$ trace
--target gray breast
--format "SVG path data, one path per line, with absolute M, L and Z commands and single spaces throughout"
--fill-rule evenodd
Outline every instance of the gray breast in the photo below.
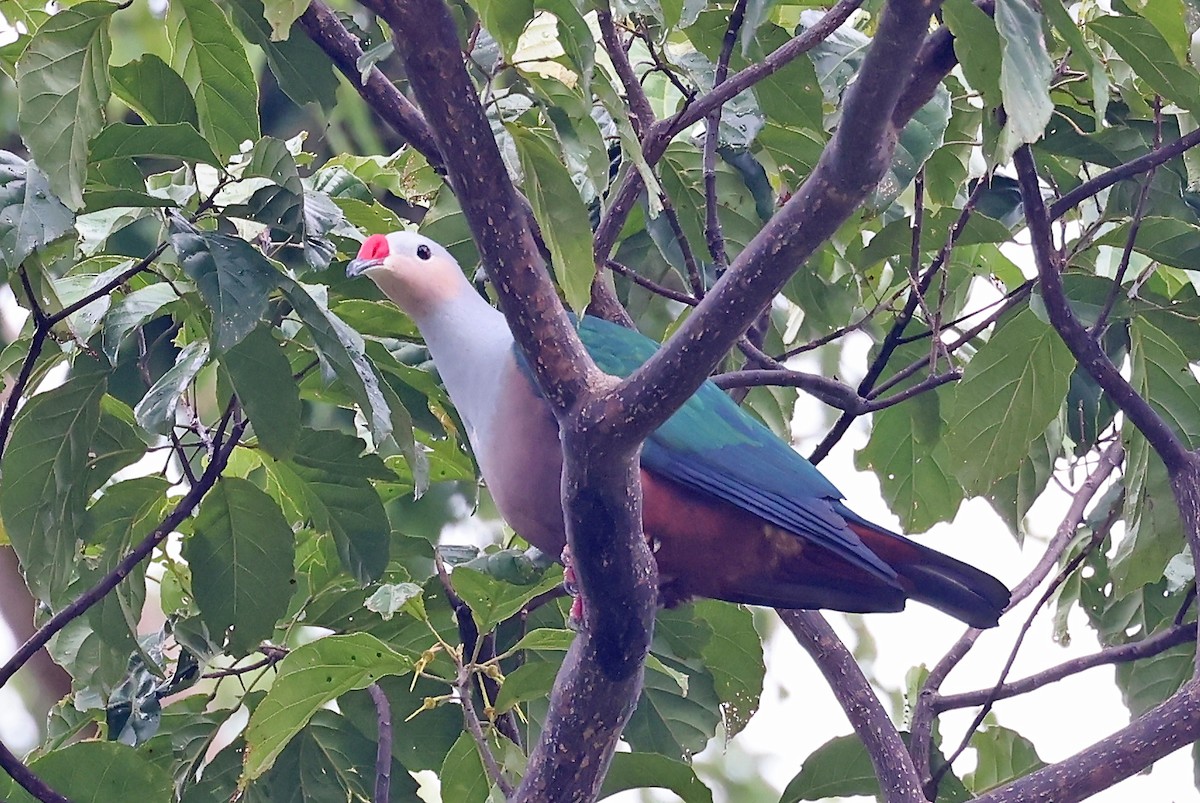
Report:
M 495 401 L 496 406 L 486 431 L 477 432 L 476 454 L 488 488 L 506 522 L 521 536 L 552 556 L 557 557 L 566 543 L 561 503 L 560 486 L 562 458 L 558 424 L 546 402 L 537 395 L 528 378 L 510 353 L 500 375 Z

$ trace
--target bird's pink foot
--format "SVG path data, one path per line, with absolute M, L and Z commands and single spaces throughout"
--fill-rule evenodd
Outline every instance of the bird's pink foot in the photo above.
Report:
M 574 630 L 581 630 L 584 620 L 584 612 L 583 599 L 579 589 L 577 576 L 572 564 L 569 546 L 564 546 L 560 559 L 564 566 L 563 588 L 572 597 L 572 601 L 567 623 L 568 627 Z

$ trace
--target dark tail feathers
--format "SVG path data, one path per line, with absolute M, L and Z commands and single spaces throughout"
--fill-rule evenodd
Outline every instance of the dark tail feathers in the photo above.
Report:
M 963 562 L 885 530 L 853 520 L 847 523 L 869 549 L 890 565 L 897 573 L 900 585 L 909 597 L 934 607 L 974 627 L 989 628 L 997 625 L 998 618 L 1010 601 L 1010 590 L 994 577 Z

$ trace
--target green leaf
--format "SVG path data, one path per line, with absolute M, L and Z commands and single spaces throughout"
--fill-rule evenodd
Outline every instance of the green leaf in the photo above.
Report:
M 113 304 L 103 321 L 104 328 L 102 339 L 104 353 L 112 364 L 116 364 L 120 349 L 132 332 L 157 315 L 163 307 L 179 298 L 174 288 L 169 282 L 159 282 L 130 292 Z
M 147 53 L 141 58 L 111 69 L 113 92 L 148 123 L 160 125 L 187 123 L 195 127 L 200 126 L 194 98 L 182 77 L 156 55 Z
M 667 666 L 688 674 L 687 697 L 682 695 L 678 682 L 664 673 L 646 672 L 642 695 L 625 731 L 625 738 L 636 752 L 651 752 L 686 761 L 703 748 L 714 733 L 720 718 L 720 702 L 715 693 L 712 676 L 703 670 L 680 664 L 664 656 L 660 659 Z
M 163 374 L 138 403 L 134 410 L 137 421 L 147 431 L 162 435 L 169 434 L 175 425 L 177 407 L 185 392 L 207 361 L 209 353 L 208 341 L 200 340 L 191 343 L 181 351 L 174 366 Z
M 257 84 L 244 49 L 225 15 L 212 0 L 179 0 L 168 5 L 167 21 L 172 48 L 171 65 L 183 78 L 194 94 L 201 132 L 221 157 L 237 154 L 243 141 L 259 139 L 258 97 Z
M 280 662 L 277 675 L 268 693 L 252 714 L 246 731 L 247 751 L 243 770 L 242 785 L 259 777 L 269 769 L 285 746 L 308 722 L 317 711 L 348 691 L 364 688 L 384 676 L 407 674 L 412 668 L 412 662 L 375 637 L 364 633 L 327 636 L 297 648 Z
M 1097 130 L 1102 129 L 1109 100 L 1108 78 L 1105 65 L 1094 49 L 1088 47 L 1075 21 L 1067 11 L 1062 0 L 1042 0 L 1042 8 L 1047 20 L 1071 48 L 1071 55 L 1082 61 L 1090 79 L 1093 97 L 1094 115 Z
M 0 265 L 7 271 L 15 270 L 35 250 L 62 237 L 72 229 L 73 215 L 50 191 L 47 177 L 32 161 L 28 162 L 7 151 L 0 151 Z
M 1200 109 L 1200 80 L 1192 67 L 1177 60 L 1172 48 L 1150 21 L 1139 17 L 1129 16 L 1104 15 L 1090 21 L 1088 28 L 1102 37 L 1151 89 L 1192 112 Z
M 977 765 L 975 771 L 966 775 L 963 779 L 967 786 L 977 795 L 1041 768 L 1046 764 L 1038 755 L 1033 743 L 1015 731 L 999 726 L 991 726 L 975 732 L 971 737 L 971 747 L 975 749 L 977 756 Z
M 1192 372 L 1189 359 L 1172 337 L 1143 316 L 1133 320 L 1130 329 L 1131 355 L 1133 367 L 1132 384 L 1190 449 L 1200 446 L 1200 382 Z
M 944 21 L 954 36 L 954 49 L 969 85 L 982 94 L 987 104 L 993 108 L 1003 104 L 1000 85 L 1000 77 L 1003 51 L 1001 39 L 995 23 L 991 17 L 968 0 L 946 0 L 943 6 Z
M 911 183 L 928 158 L 943 144 L 951 113 L 950 95 L 944 86 L 939 85 L 932 98 L 917 111 L 901 132 L 889 169 L 875 190 L 870 202 L 873 208 L 880 210 L 886 209 Z
M 441 795 L 443 803 L 484 803 L 488 799 L 490 785 L 472 735 L 464 731 L 447 754 L 439 775 L 442 781 Z
M 422 620 L 427 619 L 422 598 L 423 590 L 421 586 L 411 582 L 382 584 L 364 603 L 367 609 L 380 615 L 387 622 L 398 612 L 404 612 Z
M 1000 87 L 1007 116 L 998 161 L 1004 163 L 1018 146 L 1040 140 L 1054 110 L 1054 104 L 1050 97 L 1050 84 L 1053 68 L 1045 43 L 1040 11 L 1028 0 L 997 0 L 995 11 L 995 25 L 1004 44 L 1000 70 Z
M 409 771 L 440 769 L 448 752 L 463 731 L 463 720 L 460 708 L 455 705 L 444 705 L 422 710 L 425 698 L 444 694 L 447 688 L 441 682 L 418 677 L 414 685 L 411 678 L 382 678 L 378 684 L 387 697 L 392 714 L 393 730 L 393 753 Z M 339 698 L 338 706 L 363 734 L 372 739 L 376 739 L 378 718 L 374 703 L 366 691 L 353 691 Z
M 818 800 L 829 797 L 872 796 L 878 793 L 879 786 L 870 758 L 858 737 L 852 734 L 833 738 L 818 748 L 806 758 L 799 772 L 787 785 L 780 799 L 780 803 L 792 803 L 803 800 Z
M 384 443 L 392 431 L 391 411 L 380 387 L 380 379 L 365 354 L 365 345 L 361 336 L 328 309 L 327 305 L 314 297 L 306 287 L 284 276 L 280 286 L 285 296 L 307 328 L 322 360 L 338 375 L 362 410 L 376 443 Z
M 294 0 L 271 0 L 266 8 L 266 19 L 270 20 L 271 26 L 264 19 L 263 3 L 258 0 L 230 0 L 229 5 L 235 23 L 247 40 L 262 48 L 268 65 L 284 93 L 299 106 L 317 102 L 327 112 L 332 112 L 337 102 L 337 77 L 328 55 L 300 29 L 289 23 L 272 31 L 277 19 L 283 22 L 276 8 L 287 8 L 288 17 L 297 7 L 301 13 L 307 4 L 299 4 Z
M 83 741 L 46 754 L 32 761 L 29 768 L 52 788 L 75 803 L 113 803 L 132 800 L 166 801 L 172 798 L 172 785 L 170 776 L 131 747 L 111 741 Z M 0 781 L 0 798 L 11 803 L 35 803 L 35 799 L 22 789 L 8 776 Z
M 295 548 L 293 532 L 273 500 L 248 480 L 224 476 L 205 497 L 194 525 L 194 532 L 184 543 L 184 553 L 192 573 L 192 589 L 204 620 L 210 631 L 219 639 L 228 635 L 228 653 L 237 656 L 247 655 L 273 633 L 276 622 L 286 611 L 291 589 Z
M 83 207 L 82 189 L 88 166 L 88 142 L 103 126 L 105 106 L 109 97 L 107 65 L 111 46 L 108 31 L 109 18 L 119 7 L 107 2 L 84 2 L 53 14 L 37 32 L 17 63 L 17 86 L 20 105 L 18 121 L 22 136 L 32 155 L 46 170 L 51 190 L 71 209 Z
M 480 632 L 487 633 L 494 629 L 498 624 L 514 615 L 530 600 L 540 594 L 557 586 L 563 580 L 558 570 L 548 570 L 536 584 L 517 585 L 497 580 L 482 572 L 463 566 L 454 569 L 450 579 L 456 592 L 470 607 Z
M 511 61 L 516 50 L 518 39 L 533 16 L 534 8 L 534 0 L 468 0 L 469 4 L 479 16 L 483 27 L 498 43 L 505 58 Z
M 178 232 L 171 235 L 171 243 L 187 275 L 195 281 L 202 297 L 213 311 L 214 319 L 213 344 L 220 353 L 230 349 L 246 336 L 266 317 L 268 295 L 280 282 L 283 277 L 260 252 L 244 240 L 232 236 L 207 232 Z
M 161 125 L 132 125 L 122 122 L 116 122 L 105 128 L 91 142 L 91 160 L 98 161 L 116 158 L 139 157 L 153 157 L 167 159 L 177 159 L 187 162 L 199 162 L 216 166 L 222 165 L 208 143 L 190 123 L 180 123 Z
M 712 630 L 712 635 L 701 654 L 704 665 L 713 676 L 715 690 L 721 701 L 721 710 L 726 727 L 727 737 L 731 739 L 745 727 L 758 708 L 763 688 L 765 669 L 761 639 L 754 625 L 752 612 L 748 607 L 712 600 L 698 600 L 693 607 L 694 616 L 708 623 Z
M 1065 399 L 1074 362 L 1070 352 L 1053 329 L 1027 310 L 1005 323 L 977 353 L 968 364 L 955 393 L 946 437 L 955 472 L 966 491 L 977 494 L 987 491 L 995 481 L 1016 471 L 1030 451 L 1030 446 L 1059 414 Z
M 545 142 L 543 136 L 532 130 L 510 124 L 507 128 L 513 137 L 525 176 L 524 187 L 550 249 L 553 271 L 570 308 L 580 315 L 590 300 L 590 291 L 595 272 L 595 267 L 588 211 L 562 162 L 562 157 Z
M 297 384 L 290 365 L 281 346 L 266 328 L 258 327 L 221 357 L 221 364 L 228 374 L 234 390 L 252 425 L 261 446 L 269 454 L 278 458 L 288 457 L 300 430 L 302 408 Z
M 265 4 L 265 20 L 270 24 L 272 41 L 281 41 L 287 39 L 292 25 L 308 7 L 309 3 L 304 0 L 269 0 Z
M 305 800 L 322 800 L 327 799 L 368 801 L 373 799 L 377 765 L 377 740 L 364 735 L 352 726 L 346 718 L 326 710 L 317 712 L 299 738 L 299 784 Z M 390 800 L 417 801 L 417 783 L 400 763 L 393 758 L 391 763 Z M 279 784 L 285 795 L 293 793 L 297 773 L 288 768 L 276 767 L 282 771 Z
M 4 481 L 0 485 L 0 510 L 9 539 L 15 548 L 31 591 L 42 601 L 56 601 L 75 575 L 80 525 L 88 495 L 86 470 L 91 457 L 89 451 L 99 423 L 100 401 L 106 391 L 107 379 L 91 374 L 74 377 L 56 389 L 36 395 L 26 403 L 17 416 L 2 463 Z
M 1149 217 L 1141 219 L 1133 249 L 1167 265 L 1186 270 L 1196 270 L 1200 262 L 1200 227 L 1182 220 L 1160 217 Z M 1132 223 L 1126 222 L 1109 231 L 1097 239 L 1097 243 L 1122 249 L 1128 241 Z
M 559 664 L 546 661 L 532 661 L 521 665 L 506 675 L 494 705 L 496 713 L 502 713 L 522 703 L 538 699 L 547 699 L 553 686 L 559 668 Z
M 1164 701 L 1192 676 L 1195 659 L 1195 646 L 1190 644 L 1184 644 L 1148 658 L 1133 662 L 1120 663 L 1116 668 L 1116 682 L 1132 718 L 1139 717 Z
M 650 788 L 661 788 L 671 790 L 685 803 L 711 803 L 713 799 L 712 791 L 701 781 L 692 767 L 688 764 L 655 754 L 618 752 L 614 754 L 612 763 L 601 788 L 598 800 L 629 789 Z
M 332 534 L 344 566 L 358 582 L 364 584 L 380 577 L 387 565 L 390 525 L 378 494 L 370 484 L 370 478 L 385 479 L 393 476 L 375 454 L 362 455 L 365 445 L 360 439 L 339 432 L 304 429 L 299 433 L 291 460 L 267 463 L 267 468 L 279 484 L 295 498 L 303 499 L 314 529 Z

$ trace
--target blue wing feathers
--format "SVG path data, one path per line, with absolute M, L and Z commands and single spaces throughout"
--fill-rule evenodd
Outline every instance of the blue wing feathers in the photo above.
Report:
M 863 521 L 841 504 L 842 493 L 809 462 L 741 408 L 713 383 L 708 382 L 645 442 L 642 454 L 642 466 L 655 474 L 744 508 L 785 530 L 814 539 L 827 548 L 885 580 L 894 580 L 896 572 L 862 543 L 859 537 L 847 527 L 847 516 Z M 585 317 L 579 328 L 581 338 L 600 369 L 618 376 L 627 376 L 653 354 L 659 344 L 635 331 L 592 317 Z

